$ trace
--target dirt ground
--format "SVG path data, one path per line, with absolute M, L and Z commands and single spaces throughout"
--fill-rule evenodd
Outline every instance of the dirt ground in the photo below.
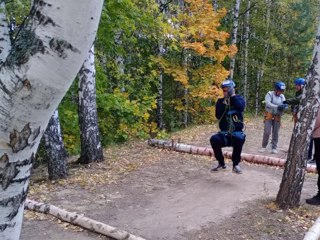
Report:
M 304 200 L 313 195 L 316 189 L 316 174 L 306 174 L 301 200 L 301 208 L 285 211 L 278 209 L 273 202 L 279 189 L 283 170 L 274 167 L 241 163 L 244 174 L 238 175 L 231 173 L 232 162 L 227 159 L 228 170 L 223 172 L 210 173 L 209 168 L 217 163 L 208 157 L 180 153 L 149 147 L 146 142 L 139 141 L 105 149 L 105 162 L 82 166 L 70 164 L 69 170 L 70 174 L 69 179 L 52 182 L 46 180 L 46 170 L 44 166 L 35 170 L 32 179 L 28 198 L 52 204 L 72 212 L 76 212 L 150 240 L 191 240 L 200 239 L 204 240 L 273 239 L 303 239 L 304 234 L 320 214 L 320 208 L 306 205 Z M 102 236 L 62 222 L 52 217 L 26 210 L 21 239 L 31 240 L 108 239 Z M 171 138 L 178 139 L 183 143 L 209 147 L 209 138 L 216 130 L 215 126 L 207 126 L 192 127 L 174 134 Z M 261 119 L 246 119 L 247 138 L 243 152 L 257 154 L 261 144 L 263 127 Z M 270 156 L 286 157 L 293 126 L 290 117 L 286 116 L 283 122 L 280 134 L 279 151 L 277 155 L 266 152 Z

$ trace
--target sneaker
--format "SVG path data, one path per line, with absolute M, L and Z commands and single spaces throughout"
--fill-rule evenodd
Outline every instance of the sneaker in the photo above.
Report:
M 218 166 L 211 169 L 211 173 L 212 172 L 223 170 L 226 170 L 227 166 L 226 168 L 226 165 L 221 165 L 219 164 Z
M 318 193 L 318 194 L 312 197 L 313 198 L 306 199 L 306 203 L 312 205 L 320 205 L 320 193 Z
M 242 174 L 242 171 L 239 165 L 237 165 L 233 167 L 233 172 L 237 174 Z
M 278 153 L 277 149 L 272 149 L 271 153 L 273 154 L 277 154 Z
M 266 150 L 267 149 L 262 147 L 259 151 L 260 153 L 264 153 Z

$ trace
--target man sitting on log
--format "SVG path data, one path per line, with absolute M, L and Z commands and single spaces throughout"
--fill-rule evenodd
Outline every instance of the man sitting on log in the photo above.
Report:
M 218 166 L 211 169 L 212 172 L 226 169 L 226 167 L 222 150 L 223 147 L 232 146 L 233 148 L 232 158 L 233 166 L 233 172 L 239 174 L 243 173 L 239 165 L 241 158 L 241 154 L 243 145 L 245 141 L 245 135 L 243 132 L 244 123 L 243 125 L 243 112 L 245 108 L 245 102 L 243 97 L 235 94 L 235 84 L 233 80 L 229 79 L 224 81 L 221 85 L 223 92 L 224 97 L 217 100 L 216 107 L 216 118 L 218 119 L 219 123 L 220 132 L 214 135 L 210 138 L 210 142 L 214 152 L 216 160 L 218 161 Z

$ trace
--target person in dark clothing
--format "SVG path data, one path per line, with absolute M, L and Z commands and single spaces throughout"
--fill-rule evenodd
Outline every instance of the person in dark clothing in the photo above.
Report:
M 303 89 L 304 87 L 306 82 L 304 78 L 296 78 L 294 81 L 295 86 L 296 90 L 295 97 L 293 98 L 288 99 L 282 103 L 285 104 L 291 105 L 291 111 L 293 116 L 294 124 L 296 124 L 297 120 L 298 120 L 297 115 L 299 108 L 300 98 L 301 100 Z
M 317 183 L 318 193 L 314 196 L 312 198 L 306 199 L 306 203 L 308 204 L 315 205 L 320 205 L 320 110 L 318 110 L 318 112 L 315 123 L 312 135 L 314 144 L 314 151 L 315 149 L 314 157 L 316 164 L 318 175 L 318 179 Z
M 286 104 L 291 105 L 291 110 L 293 117 L 294 125 L 297 123 L 298 119 L 297 115 L 298 113 L 300 100 L 301 100 L 303 89 L 306 83 L 306 80 L 303 78 L 296 78 L 294 81 L 295 88 L 296 90 L 295 97 L 288 99 L 282 103 Z M 308 153 L 308 163 L 314 163 L 315 161 L 316 160 L 312 158 L 313 148 L 313 140 L 311 137 Z
M 241 158 L 241 154 L 243 145 L 245 141 L 245 135 L 243 132 L 244 125 L 243 122 L 243 112 L 245 108 L 245 102 L 243 97 L 235 94 L 235 83 L 231 80 L 226 80 L 220 85 L 223 91 L 224 97 L 217 100 L 216 107 L 216 117 L 219 121 L 220 132 L 211 136 L 210 141 L 215 157 L 218 162 L 218 166 L 211 169 L 211 171 L 217 171 L 221 170 L 226 169 L 226 167 L 222 150 L 223 147 L 232 146 L 233 148 L 232 158 L 233 166 L 233 172 L 239 174 L 243 173 L 239 165 Z

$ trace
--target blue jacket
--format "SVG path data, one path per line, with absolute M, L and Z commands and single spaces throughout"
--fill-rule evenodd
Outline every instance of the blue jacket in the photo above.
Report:
M 223 103 L 224 99 L 225 98 L 219 98 L 216 104 L 216 117 L 219 121 L 219 127 L 221 131 L 231 131 L 229 132 L 238 131 L 242 131 L 244 126 L 243 121 L 243 112 L 245 108 L 245 102 L 243 97 L 239 95 L 236 95 L 230 98 L 230 106 Z

